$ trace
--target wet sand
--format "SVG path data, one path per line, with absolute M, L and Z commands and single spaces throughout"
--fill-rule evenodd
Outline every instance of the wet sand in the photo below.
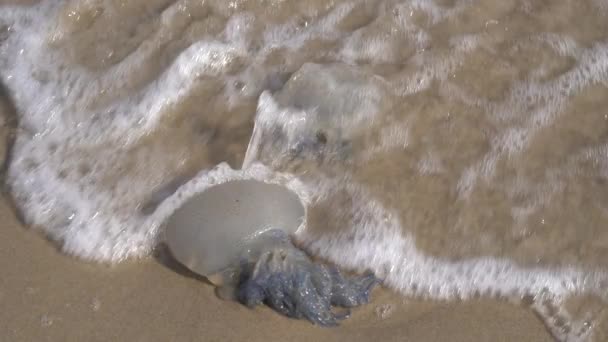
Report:
M 385 341 L 552 341 L 539 319 L 530 311 L 521 307 L 497 301 L 486 300 L 461 303 L 444 303 L 406 299 L 383 289 L 375 290 L 370 304 L 354 311 L 353 316 L 338 328 L 318 328 L 306 322 L 286 319 L 266 308 L 248 309 L 236 303 L 223 301 L 215 296 L 212 286 L 185 276 L 153 259 L 132 262 L 113 267 L 85 263 L 63 255 L 41 236 L 21 225 L 4 197 L 0 202 L 0 219 L 3 223 L 0 232 L 0 307 L 0 339 L 4 341 L 295 341 L 327 340 L 338 341 L 367 341 L 374 339 Z
M 553 340 L 539 319 L 529 309 L 503 302 L 486 299 L 461 303 L 445 303 L 405 298 L 382 289 L 374 291 L 371 304 L 354 311 L 353 316 L 340 327 L 332 329 L 318 328 L 307 322 L 286 319 L 266 308 L 248 309 L 236 303 L 223 301 L 216 297 L 211 286 L 198 280 L 187 277 L 152 258 L 123 264 L 112 268 L 81 262 L 62 254 L 39 234 L 29 230 L 19 223 L 5 197 L 0 200 L 0 218 L 3 223 L 0 233 L 0 304 L 4 310 L 0 314 L 0 341 L 274 341 L 291 340 L 296 341 L 325 340 L 366 341 L 374 339 L 385 341 L 547 341 Z M 6 147 L 0 144 L 1 160 Z
M 553 340 L 539 319 L 531 311 L 516 305 L 487 299 L 460 303 L 445 303 L 405 298 L 382 288 L 374 290 L 371 303 L 354 311 L 352 317 L 336 328 L 319 328 L 307 322 L 287 319 L 264 307 L 251 310 L 237 303 L 224 301 L 216 297 L 212 286 L 180 272 L 168 259 L 160 257 L 126 263 L 113 267 L 83 262 L 62 254 L 40 234 L 23 226 L 17 217 L 8 197 L 3 194 L 0 198 L 0 269 L 2 273 L 0 282 L 0 337 L 2 341 L 267 341 L 301 341 L 320 340 L 343 341 L 368 341 L 374 339 L 385 341 L 468 341 L 549 341 Z M 5 101 L 0 111 L 0 158 L 5 159 L 12 109 L 6 108 Z

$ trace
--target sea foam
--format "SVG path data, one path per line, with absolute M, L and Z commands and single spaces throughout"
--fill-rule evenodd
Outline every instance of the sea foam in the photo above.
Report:
M 559 2 L 540 10 L 533 2 L 417 1 L 315 1 L 297 4 L 287 1 L 271 1 L 262 7 L 254 1 L 160 1 L 120 3 L 102 0 L 4 5 L 0 7 L 0 76 L 18 112 L 19 125 L 7 177 L 11 193 L 27 224 L 43 232 L 67 253 L 88 260 L 111 263 L 148 255 L 162 237 L 163 222 L 183 201 L 210 186 L 232 179 L 255 179 L 287 185 L 307 202 L 310 223 L 296 238 L 306 249 L 343 267 L 362 271 L 368 269 L 382 277 L 386 285 L 407 295 L 446 299 L 492 296 L 516 299 L 529 298 L 557 338 L 564 340 L 603 339 L 594 327 L 606 324 L 601 318 L 568 311 L 565 303 L 580 295 L 596 296 L 603 303 L 608 282 L 602 256 L 608 240 L 603 229 L 607 211 L 604 182 L 608 175 L 604 134 L 608 73 L 608 50 L 604 33 L 606 6 L 598 0 L 573 8 Z M 569 26 L 562 20 L 586 17 L 584 24 Z

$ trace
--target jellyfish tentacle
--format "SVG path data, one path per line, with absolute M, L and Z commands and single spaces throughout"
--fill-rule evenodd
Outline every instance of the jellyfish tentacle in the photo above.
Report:
M 254 262 L 244 263 L 241 270 L 240 282 L 236 287 L 238 301 L 250 307 L 265 304 L 281 314 L 296 319 L 306 319 L 319 326 L 337 326 L 338 322 L 349 317 L 351 308 L 368 303 L 371 291 L 379 281 L 373 274 L 350 277 L 342 275 L 336 267 L 313 262 L 305 253 L 294 246 L 282 231 L 267 232 L 265 243 L 257 245 L 262 249 L 255 255 L 247 254 Z M 350 309 L 335 313 L 331 308 L 336 306 Z

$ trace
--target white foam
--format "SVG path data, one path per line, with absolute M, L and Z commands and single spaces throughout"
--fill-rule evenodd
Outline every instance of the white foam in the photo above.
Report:
M 532 268 L 523 268 L 507 259 L 480 258 L 457 262 L 450 262 L 425 256 L 415 247 L 415 237 L 405 232 L 396 212 L 386 208 L 365 190 L 365 185 L 354 183 L 348 175 L 328 178 L 315 174 L 314 181 L 304 182 L 312 195 L 313 202 L 342 203 L 338 200 L 331 200 L 335 194 L 347 193 L 346 197 L 353 201 L 349 207 L 335 207 L 328 211 L 339 213 L 325 218 L 324 225 L 350 227 L 333 234 L 308 236 L 306 230 L 300 237 L 305 244 L 316 253 L 346 267 L 361 271 L 368 268 L 384 278 L 389 285 L 407 294 L 446 299 L 457 297 L 465 299 L 473 297 L 476 293 L 509 296 L 522 296 L 526 294 L 547 291 L 557 298 L 580 290 L 592 290 L 603 296 L 596 284 L 608 279 L 606 274 L 585 272 L 572 268 L 552 269 L 544 267 Z M 276 106 L 267 95 L 263 95 L 261 102 L 266 104 L 264 111 L 275 110 L 273 120 L 268 120 L 269 114 L 265 114 L 266 125 L 271 121 L 276 125 L 272 128 L 282 130 L 286 137 L 291 137 L 294 117 L 301 117 L 305 114 Z M 275 150 L 267 151 L 266 159 L 278 159 L 287 154 L 282 149 L 288 149 L 288 144 L 274 144 Z M 421 165 L 421 173 L 438 172 L 440 168 L 431 157 Z M 306 120 L 315 120 L 314 116 L 308 116 Z
M 488 258 L 482 258 L 459 262 L 448 262 L 427 257 L 418 251 L 414 244 L 414 237 L 403 234 L 402 226 L 395 214 L 388 211 L 363 190 L 332 180 L 324 180 L 316 188 L 324 188 L 326 196 L 334 192 L 346 189 L 355 201 L 351 212 L 341 217 L 353 217 L 349 222 L 354 229 L 339 235 L 320 239 L 306 240 L 310 248 L 321 255 L 352 269 L 361 269 L 361 265 L 365 265 L 384 278 L 388 285 L 407 294 L 433 298 L 450 299 L 457 297 L 467 299 L 479 294 L 518 296 L 546 291 L 556 296 L 563 296 L 581 289 L 581 285 L 587 283 L 596 284 L 606 276 L 597 277 L 574 269 L 549 270 L 545 268 L 532 269 L 519 267 L 511 261 Z

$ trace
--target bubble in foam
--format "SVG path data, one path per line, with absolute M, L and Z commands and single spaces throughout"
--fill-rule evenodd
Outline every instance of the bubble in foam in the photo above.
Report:
M 40 316 L 40 323 L 41 327 L 46 328 L 50 327 L 53 325 L 54 321 L 53 317 L 47 314 L 42 314 L 44 315 Z
M 391 304 L 382 304 L 384 305 L 377 306 L 374 311 L 375 311 L 376 315 L 380 320 L 384 320 L 390 318 L 392 315 L 394 311 L 394 306 Z

